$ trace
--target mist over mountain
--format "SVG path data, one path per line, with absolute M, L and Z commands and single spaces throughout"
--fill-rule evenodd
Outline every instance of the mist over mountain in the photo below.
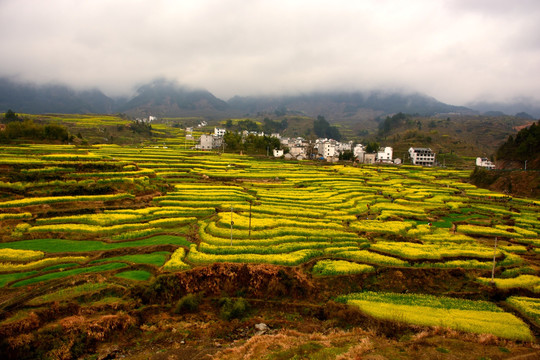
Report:
M 219 99 L 206 90 L 192 89 L 177 85 L 178 84 L 163 79 L 159 79 L 138 88 L 135 96 L 128 101 L 118 106 L 118 110 L 122 112 L 137 114 L 150 114 L 163 117 L 164 116 L 207 115 L 225 112 L 229 109 L 229 105 L 224 101 Z
M 540 103 L 534 101 L 530 99 L 518 99 L 512 102 L 495 102 L 481 101 L 468 103 L 467 106 L 479 112 L 484 113 L 492 112 L 496 111 L 508 115 L 518 115 L 523 116 L 524 115 L 519 113 L 525 113 L 529 115 L 534 119 L 540 118 Z
M 476 114 L 475 110 L 495 115 L 523 113 L 519 116 L 531 115 L 536 118 L 540 116 L 540 106 L 525 102 L 513 104 L 483 103 L 477 102 L 468 107 L 445 104 L 432 97 L 417 93 L 409 93 L 374 90 L 370 91 L 323 91 L 283 96 L 236 96 L 227 101 L 218 98 L 206 90 L 189 88 L 165 79 L 159 79 L 138 87 L 134 95 L 126 98 L 113 98 L 106 95 L 98 89 L 80 91 L 61 84 L 41 85 L 19 83 L 7 78 L 0 78 L 0 111 L 5 112 L 8 108 L 21 113 L 98 113 L 107 114 L 123 112 L 133 116 L 153 115 L 160 117 L 177 117 L 198 116 L 212 118 L 221 118 L 241 116 L 254 116 L 261 113 L 272 113 L 279 114 L 294 113 L 313 117 L 323 115 L 333 122 L 356 122 L 400 112 L 425 116 L 431 116 L 437 114 L 456 113 L 468 115 Z
M 41 85 L 25 84 L 14 82 L 6 78 L 0 78 L 0 110 L 5 111 L 10 108 L 19 112 L 30 113 L 110 113 L 114 111 L 115 101 L 107 96 L 97 89 L 78 91 L 66 86 L 57 84 Z
M 309 116 L 325 115 L 336 120 L 354 117 L 360 112 L 369 110 L 380 115 L 385 115 L 400 112 L 429 116 L 439 113 L 472 113 L 472 110 L 465 107 L 449 105 L 441 102 L 431 97 L 416 93 L 410 94 L 395 92 L 374 91 L 366 92 L 355 91 L 357 92 L 316 92 L 299 95 L 278 97 L 235 97 L 228 101 L 232 108 L 252 113 L 275 110 L 280 111 L 297 111 Z

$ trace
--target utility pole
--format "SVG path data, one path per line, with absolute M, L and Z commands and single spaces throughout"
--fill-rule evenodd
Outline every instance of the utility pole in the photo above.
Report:
M 233 218 L 233 208 L 231 205 L 231 219 L 230 223 L 231 227 L 231 235 L 230 246 L 232 246 L 233 236 L 233 223 L 234 225 Z
M 497 237 L 495 237 L 494 251 L 493 260 L 492 275 L 491 284 L 493 285 L 495 284 L 494 280 L 494 276 L 496 263 L 496 259 L 497 243 Z
M 249 215 L 249 238 L 251 238 L 251 227 L 252 211 L 252 201 L 250 201 L 250 206 L 249 210 L 250 208 Z

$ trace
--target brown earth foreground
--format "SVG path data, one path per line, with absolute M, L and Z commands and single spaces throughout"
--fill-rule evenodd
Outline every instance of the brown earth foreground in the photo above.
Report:
M 121 287 L 81 298 L 31 308 L 27 316 L 0 326 L 0 359 L 33 359 L 37 358 L 74 359 L 282 359 L 540 359 L 540 347 L 534 343 L 520 343 L 499 339 L 491 335 L 476 335 L 440 328 L 430 328 L 374 319 L 355 309 L 331 300 L 337 294 L 361 290 L 408 291 L 468 298 L 473 294 L 483 294 L 483 299 L 497 302 L 512 294 L 499 292 L 474 282 L 475 273 L 462 270 L 380 269 L 374 274 L 315 278 L 308 275 L 312 262 L 296 268 L 268 265 L 216 264 L 180 273 L 160 276 L 147 286 L 138 285 L 127 292 Z M 244 298 L 248 302 L 235 317 L 224 315 L 223 303 L 234 303 Z M 179 310 L 175 304 L 187 294 L 197 294 L 198 307 Z M 105 281 L 102 274 L 81 276 L 76 283 Z M 25 305 L 20 303 L 5 310 L 1 317 L 6 318 Z M 106 296 L 115 296 L 118 300 L 102 304 L 95 301 Z M 262 322 L 267 326 L 261 331 L 255 327 Z M 537 336 L 539 329 L 532 328 Z

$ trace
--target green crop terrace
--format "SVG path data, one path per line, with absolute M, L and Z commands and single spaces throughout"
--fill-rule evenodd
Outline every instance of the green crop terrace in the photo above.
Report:
M 296 267 L 317 278 L 348 276 L 376 276 L 377 270 L 392 269 L 467 270 L 477 287 L 490 287 L 492 264 L 495 259 L 495 286 L 502 290 L 521 289 L 529 298 L 509 298 L 517 313 L 527 317 L 537 309 L 540 221 L 540 202 L 489 192 L 466 183 L 467 171 L 450 169 L 413 167 L 329 165 L 261 159 L 233 154 L 218 154 L 185 150 L 182 141 L 168 146 L 128 147 L 109 145 L 87 147 L 30 145 L 1 147 L 0 152 L 0 237 L 0 289 L 7 294 L 19 288 L 31 290 L 39 286 L 65 291 L 49 297 L 39 293 L 20 304 L 19 308 L 60 298 L 101 290 L 91 286 L 75 288 L 75 280 L 85 276 L 88 282 L 97 284 L 100 274 L 117 290 L 150 283 L 161 275 L 222 262 L 269 264 Z M 507 339 L 532 340 L 531 331 L 520 319 L 493 304 L 462 299 L 414 297 L 398 298 L 391 294 L 367 293 L 363 295 L 341 294 L 340 300 L 373 316 L 428 326 L 441 324 L 432 316 L 441 313 L 442 325 L 468 332 L 486 332 Z M 99 120 L 103 125 L 116 120 L 104 117 Z

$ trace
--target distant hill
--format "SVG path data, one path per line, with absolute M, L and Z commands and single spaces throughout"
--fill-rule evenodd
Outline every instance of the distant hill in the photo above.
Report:
M 186 114 L 203 116 L 214 115 L 228 111 L 229 105 L 224 101 L 219 99 L 209 92 L 205 90 L 194 90 L 183 87 L 164 79 L 160 79 L 139 87 L 135 96 L 117 109 L 122 112 L 137 114 L 144 114 L 153 115 L 161 117 L 168 116 L 185 116 Z
M 474 102 L 467 104 L 468 107 L 482 113 L 493 112 L 499 112 L 508 115 L 515 115 L 521 117 L 525 117 L 533 119 L 540 119 L 540 105 L 537 103 L 531 100 L 524 99 L 513 102 L 508 103 L 490 102 Z
M 464 107 L 449 105 L 441 102 L 431 97 L 420 94 L 405 94 L 394 92 L 373 91 L 369 92 L 317 92 L 299 95 L 275 97 L 235 97 L 229 100 L 229 105 L 234 109 L 247 113 L 254 114 L 260 112 L 281 112 L 286 111 L 300 113 L 312 117 L 322 115 L 335 122 L 339 122 L 353 118 L 374 117 L 402 112 L 424 116 L 429 116 L 441 113 L 450 113 L 473 114 L 472 110 Z
M 105 95 L 99 90 L 76 91 L 66 86 L 60 85 L 44 85 L 38 86 L 30 84 L 25 84 L 17 83 L 5 78 L 0 78 L 0 111 L 6 112 L 9 108 L 17 112 L 30 113 L 38 114 L 39 113 L 110 113 L 114 111 L 115 101 Z
M 195 90 L 186 88 L 165 80 L 157 80 L 138 88 L 135 96 L 131 98 L 110 98 L 98 90 L 77 91 L 65 85 L 37 85 L 17 83 L 5 78 L 0 78 L 0 111 L 4 112 L 11 109 L 19 113 L 41 114 L 45 113 L 88 114 L 92 113 L 107 114 L 122 112 L 132 115 L 179 116 L 191 115 L 206 116 L 213 116 L 225 112 L 230 107 L 226 102 L 217 98 L 206 90 Z
M 355 123 L 373 120 L 378 117 L 401 112 L 426 116 L 442 113 L 472 114 L 472 109 L 445 104 L 431 97 L 419 94 L 406 94 L 395 92 L 372 91 L 368 92 L 316 92 L 290 96 L 270 97 L 266 96 L 254 97 L 234 97 L 227 102 L 216 97 L 206 90 L 186 88 L 171 81 L 160 79 L 139 87 L 132 98 L 124 99 L 108 97 L 99 90 L 77 91 L 63 85 L 42 85 L 20 84 L 5 78 L 0 78 L 0 111 L 12 110 L 23 113 L 114 113 L 121 112 L 133 115 L 149 115 L 173 117 L 196 116 L 223 118 L 245 115 L 253 116 L 259 113 L 270 113 L 280 115 L 306 115 L 312 117 L 323 115 L 332 123 Z

